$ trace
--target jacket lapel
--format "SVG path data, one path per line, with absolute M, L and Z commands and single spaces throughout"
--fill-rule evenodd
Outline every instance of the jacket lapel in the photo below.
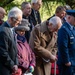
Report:
M 51 38 L 50 34 L 47 32 L 43 33 L 41 33 L 41 37 L 47 42 L 49 42 L 49 41 Z
M 55 45 L 55 44 L 57 41 L 57 33 L 54 32 L 52 36 L 52 38 L 49 42 L 48 46 L 46 47 L 49 48 L 47 47 L 52 48 L 53 49 Z
M 10 28 L 12 27 L 6 23 L 8 22 L 6 22 L 1 26 L 5 27 L 6 31 L 8 35 L 12 40 L 13 44 L 14 42 L 14 35 L 12 33 Z
M 3 27 L 7 27 L 10 28 L 10 26 L 6 23 L 8 22 L 4 22 L 1 26 Z

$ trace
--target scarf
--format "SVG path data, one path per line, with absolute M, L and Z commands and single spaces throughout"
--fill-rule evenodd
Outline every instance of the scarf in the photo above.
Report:
M 20 36 L 22 35 L 17 34 L 17 39 L 23 42 L 23 44 L 26 40 L 25 36 Z

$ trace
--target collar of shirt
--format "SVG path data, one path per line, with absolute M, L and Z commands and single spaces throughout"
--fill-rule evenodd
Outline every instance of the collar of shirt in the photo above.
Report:
M 11 26 L 7 20 L 6 23 L 10 26 L 11 28 Z
M 14 28 L 13 26 L 12 28 L 8 21 L 5 22 L 11 27 L 10 29 L 13 35 Z
M 13 32 L 14 28 L 10 28 L 10 29 L 13 35 Z

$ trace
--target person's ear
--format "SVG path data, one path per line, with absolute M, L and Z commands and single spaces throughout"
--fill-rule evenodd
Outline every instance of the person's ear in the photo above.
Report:
M 51 26 L 54 24 L 50 23 Z
M 52 26 L 53 24 L 52 23 L 48 23 L 48 26 Z
M 49 21 L 46 21 L 46 25 L 50 24 L 49 23 Z
M 70 17 L 72 16 L 68 16 L 68 19 L 72 18 Z
M 36 5 L 34 4 L 36 3 L 32 3 L 32 6 Z

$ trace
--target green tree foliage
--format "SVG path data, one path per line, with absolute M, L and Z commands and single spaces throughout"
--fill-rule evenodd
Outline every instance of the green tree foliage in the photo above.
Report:
M 55 13 L 55 10 L 58 5 L 62 5 L 67 4 L 71 6 L 73 8 L 75 8 L 75 0 L 43 0 L 43 2 L 42 6 L 40 10 L 42 20 L 45 20 L 51 16 Z M 29 1 L 30 2 L 32 0 L 0 0 L 0 6 L 4 7 L 6 9 L 7 13 L 8 13 L 8 12 L 12 7 L 17 6 L 20 8 L 21 3 L 24 1 Z
M 65 0 L 65 3 L 71 6 L 72 9 L 75 9 L 75 0 Z
M 56 10 L 57 6 L 62 5 L 66 4 L 65 3 L 53 1 L 45 1 L 47 2 L 43 2 L 43 4 L 40 10 L 41 16 L 43 21 L 44 20 L 45 20 L 54 15 L 52 14 L 55 14 L 55 8 Z
M 62 3 L 65 3 L 71 6 L 74 9 L 75 8 L 75 0 L 43 0 L 43 2 L 47 2 L 47 1 L 50 2 L 50 1 L 62 2 Z M 0 6 L 4 7 L 7 6 L 7 4 L 10 4 L 11 2 L 13 2 L 13 1 L 17 1 L 17 0 L 0 0 Z M 30 0 L 24 0 L 24 1 L 30 1 Z M 18 0 L 19 1 L 19 0 Z
M 15 0 L 0 0 L 0 6 L 4 7 L 11 3 L 11 2 Z

